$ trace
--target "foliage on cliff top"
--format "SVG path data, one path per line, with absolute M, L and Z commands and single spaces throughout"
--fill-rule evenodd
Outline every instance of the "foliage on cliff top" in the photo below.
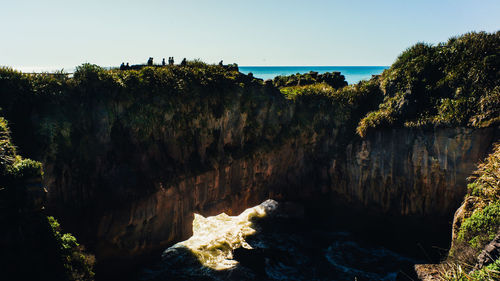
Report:
M 138 70 L 107 70 L 96 65 L 87 63 L 77 67 L 72 77 L 63 73 L 50 74 L 46 73 L 32 75 L 19 72 L 10 68 L 0 67 L 0 91 L 2 95 L 1 107 L 8 112 L 15 101 L 27 104 L 32 100 L 43 101 L 50 98 L 53 103 L 64 98 L 66 102 L 75 100 L 79 98 L 116 98 L 118 94 L 124 95 L 126 91 L 135 95 L 152 94 L 166 94 L 192 96 L 198 94 L 218 93 L 209 89 L 222 90 L 239 86 L 241 82 L 246 82 L 251 79 L 237 72 L 218 65 L 210 65 L 197 61 L 193 61 L 184 66 L 144 67 Z M 206 91 L 198 89 L 202 86 Z
M 435 46 L 419 42 L 402 53 L 388 70 L 382 72 L 380 85 L 384 94 L 384 100 L 380 105 L 378 110 L 369 113 L 360 121 L 357 131 L 359 135 L 364 136 L 370 128 L 394 126 L 416 127 L 428 125 L 485 127 L 500 123 L 500 32 L 489 34 L 484 32 L 467 34 L 449 39 L 447 43 L 441 43 Z
M 170 185 L 169 180 L 185 174 L 196 174 L 212 168 L 224 159 L 235 159 L 251 155 L 252 147 L 260 149 L 268 144 L 276 144 L 293 134 L 281 133 L 283 123 L 289 122 L 290 117 L 286 99 L 271 85 L 264 85 L 263 81 L 240 73 L 234 68 L 193 61 L 183 66 L 145 67 L 135 70 L 107 70 L 93 64 L 84 64 L 78 67 L 72 77 L 60 73 L 32 75 L 26 74 L 7 68 L 0 68 L 0 108 L 13 126 L 13 136 L 22 153 L 53 164 L 52 175 L 67 169 L 66 164 L 78 165 L 78 169 L 73 170 L 72 184 L 95 188 L 101 197 L 134 196 L 153 190 L 156 185 L 148 183 L 154 180 Z M 90 184 L 89 171 L 105 175 L 107 182 L 113 180 L 114 184 L 101 187 Z M 239 128 L 228 144 L 221 140 L 228 128 Z M 111 167 L 103 167 L 99 164 L 106 153 L 110 153 L 104 162 Z M 155 168 L 162 162 L 163 172 Z M 93 204 L 92 200 L 75 204 Z M 125 174 L 134 180 L 129 180 L 119 174 Z M 145 152 L 155 156 L 142 157 Z M 147 178 L 139 178 L 146 174 L 151 175 Z M 229 119 L 232 124 L 224 124 Z M 110 170 L 116 174 L 109 175 Z
M 321 74 L 317 72 L 310 71 L 309 73 L 301 74 L 298 73 L 287 76 L 278 76 L 273 79 L 273 84 L 279 88 L 297 86 L 302 86 L 323 83 L 328 85 L 334 88 L 340 88 L 348 85 L 344 76 L 339 72 L 329 72 Z
M 16 127 L 14 135 L 24 133 L 40 133 L 45 140 L 41 147 L 58 139 L 67 139 L 57 146 L 60 147 L 69 144 L 76 128 L 78 132 L 89 127 L 87 123 L 75 128 L 78 123 L 88 120 L 88 116 L 103 113 L 94 110 L 97 105 L 105 106 L 116 105 L 112 113 L 117 115 L 126 114 L 126 116 L 110 116 L 139 129 L 137 133 L 146 139 L 159 131 L 152 126 L 165 121 L 166 113 L 181 109 L 189 110 L 193 114 L 173 117 L 185 119 L 193 118 L 198 114 L 220 116 L 227 107 L 236 101 L 235 96 L 242 93 L 253 94 L 251 99 L 258 100 L 259 94 L 254 89 L 262 86 L 262 82 L 242 74 L 230 68 L 193 61 L 184 66 L 144 67 L 138 70 L 106 70 L 96 65 L 86 64 L 78 66 L 72 78 L 62 73 L 29 75 L 7 68 L 0 68 L 0 91 L 2 95 L 0 106 L 7 117 Z M 42 116 L 42 128 L 33 128 L 32 115 Z M 23 140 L 39 140 L 43 138 L 28 135 L 18 139 Z M 49 116 L 55 117 L 58 113 L 59 123 L 50 122 Z M 19 146 L 25 149 L 30 145 L 16 140 Z
M 309 106 L 312 113 L 316 113 L 323 109 L 323 112 L 335 116 L 335 120 L 342 123 L 337 124 L 349 127 L 353 124 L 356 124 L 362 116 L 371 110 L 375 109 L 382 99 L 382 92 L 380 91 L 378 78 L 373 78 L 366 81 L 362 81 L 357 84 L 351 85 L 337 89 L 325 83 L 319 83 L 303 86 L 296 86 L 284 87 L 279 90 L 287 99 L 294 100 L 298 105 L 305 104 Z M 329 108 L 324 106 L 329 104 Z

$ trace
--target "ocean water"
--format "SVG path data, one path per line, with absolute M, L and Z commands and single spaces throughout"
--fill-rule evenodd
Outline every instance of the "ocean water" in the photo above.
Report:
M 384 70 L 389 68 L 389 66 L 240 66 L 239 68 L 240 72 L 247 74 L 251 72 L 255 77 L 263 79 L 272 79 L 277 76 L 282 75 L 289 75 L 299 73 L 303 74 L 312 71 L 320 73 L 331 72 L 341 72 L 345 77 L 348 84 L 354 84 L 362 80 L 370 79 L 372 75 L 376 75 L 381 74 Z
M 409 256 L 392 251 L 384 247 L 358 239 L 346 231 L 328 227 L 328 221 L 311 224 L 308 218 L 304 217 L 304 210 L 298 205 L 277 202 L 273 200 L 267 200 L 261 204 L 246 210 L 238 216 L 229 216 L 223 213 L 216 216 L 208 217 L 196 215 L 193 224 L 193 236 L 187 240 L 178 243 L 165 250 L 160 261 L 145 267 L 140 275 L 139 281 L 189 280 L 220 281 L 281 280 L 355 280 L 362 281 L 383 280 L 388 281 L 403 280 L 411 272 L 413 265 L 422 261 Z

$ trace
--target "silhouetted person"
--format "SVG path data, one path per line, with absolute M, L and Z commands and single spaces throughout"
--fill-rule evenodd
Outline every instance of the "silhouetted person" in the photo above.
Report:
M 173 65 L 174 63 L 174 57 L 169 57 L 169 65 Z
M 123 61 L 120 66 L 120 70 L 125 70 L 125 64 Z
M 125 66 L 125 69 L 130 69 L 129 63 L 127 62 Z
M 181 66 L 186 66 L 187 65 L 187 61 L 186 58 L 184 58 L 181 63 Z
M 148 66 L 152 66 L 153 64 L 153 57 L 150 57 L 148 60 L 147 64 Z
M 166 65 L 165 58 L 163 58 L 162 62 L 162 66 L 165 66 Z
M 219 63 L 219 66 L 223 66 L 223 61 L 222 59 Z

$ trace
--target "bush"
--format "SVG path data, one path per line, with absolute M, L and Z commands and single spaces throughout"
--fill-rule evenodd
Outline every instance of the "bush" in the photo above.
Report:
M 85 63 L 80 66 L 77 66 L 76 68 L 73 76 L 75 80 L 81 80 L 79 81 L 88 80 L 99 80 L 101 74 L 105 73 L 105 69 L 97 65 L 88 63 Z
M 500 87 L 497 83 L 500 79 L 500 67 L 498 51 L 500 47 L 500 32 L 490 34 L 483 32 L 478 33 L 469 33 L 457 38 L 452 38 L 446 43 L 441 43 L 435 46 L 423 43 L 419 43 L 411 47 L 401 54 L 389 69 L 383 72 L 380 79 L 380 84 L 385 96 L 383 102 L 375 113 L 369 113 L 361 120 L 357 130 L 359 135 L 366 135 L 368 128 L 376 128 L 390 125 L 395 126 L 418 127 L 431 125 L 438 126 L 458 126 L 481 127 L 492 126 L 500 122 Z
M 77 242 L 76 238 L 69 233 L 61 233 L 62 229 L 58 221 L 54 217 L 50 216 L 46 218 L 52 229 L 53 234 L 59 246 L 60 255 L 69 280 L 93 280 L 94 275 L 93 268 L 95 261 L 94 257 L 85 253 L 84 252 L 84 248 Z
M 465 219 L 458 234 L 458 241 L 464 241 L 470 244 L 474 248 L 481 249 L 496 236 L 500 226 L 500 203 L 496 202 L 487 206 L 483 209 L 476 209 L 473 213 L 470 218 Z
M 19 156 L 17 156 L 16 161 L 9 171 L 15 179 L 35 179 L 33 178 L 39 179 L 43 175 L 42 166 L 40 162 L 29 159 L 23 159 Z
M 495 270 L 489 270 L 498 267 L 498 261 L 484 270 L 478 271 L 471 275 L 464 273 L 473 269 L 479 253 L 490 241 L 494 239 L 500 229 L 500 173 L 499 169 L 500 165 L 500 144 L 493 144 L 493 151 L 485 158 L 484 162 L 479 164 L 477 169 L 469 179 L 474 181 L 468 185 L 468 190 L 463 207 L 464 209 L 462 222 L 457 222 L 458 229 L 450 250 L 446 268 L 444 266 L 441 274 L 445 280 L 463 280 L 464 276 L 482 278 L 489 274 L 495 273 Z M 469 279 L 472 280 L 485 280 L 483 279 Z M 495 277 L 500 273 L 497 271 Z M 455 278 L 447 278 L 451 276 Z
M 335 89 L 340 88 L 347 86 L 347 82 L 345 81 L 345 77 L 339 72 L 328 72 L 321 74 L 312 71 L 305 74 L 294 74 L 287 76 L 278 76 L 273 79 L 273 83 L 276 87 L 280 88 L 296 86 L 303 86 L 308 85 L 319 84 L 323 83 Z
M 0 185 L 3 187 L 10 187 L 19 183 L 25 180 L 40 179 L 42 175 L 42 165 L 40 162 L 29 159 L 24 159 L 20 156 L 16 154 L 16 148 L 12 143 L 7 121 L 2 117 L 0 117 Z

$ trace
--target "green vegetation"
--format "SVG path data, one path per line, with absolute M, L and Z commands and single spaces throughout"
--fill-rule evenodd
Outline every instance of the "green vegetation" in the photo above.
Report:
M 500 279 L 500 260 L 496 260 L 495 262 L 481 269 L 470 272 L 466 270 L 460 265 L 454 264 L 450 266 L 442 266 L 440 271 L 441 275 L 439 276 L 441 280 L 452 281 L 492 281 Z
M 488 205 L 482 209 L 476 209 L 471 216 L 464 221 L 458 234 L 458 241 L 466 241 L 474 248 L 481 249 L 487 243 L 492 240 L 496 236 L 500 222 L 500 204 L 497 202 Z
M 42 166 L 40 162 L 29 159 L 24 159 L 18 155 L 10 137 L 10 133 L 7 122 L 4 118 L 0 116 L 0 210 L 0 222 L 2 229 L 0 236 L 0 246 L 2 250 L 0 257 L 0 280 L 93 280 L 92 270 L 93 262 L 91 257 L 83 253 L 83 247 L 78 244 L 75 237 L 69 234 L 60 234 L 60 224 L 53 218 L 44 216 L 41 209 L 43 190 L 40 183 L 42 178 Z M 51 225 L 52 231 L 48 230 Z
M 491 154 L 486 158 L 484 162 L 478 165 L 478 169 L 474 172 L 473 181 L 469 186 L 469 191 L 464 202 L 472 202 L 469 204 L 465 204 L 465 215 L 460 225 L 447 262 L 442 268 L 441 275 L 444 280 L 497 280 L 500 276 L 500 259 L 480 270 L 476 270 L 469 274 L 473 268 L 477 257 L 480 252 L 490 241 L 494 239 L 500 229 L 500 144 L 496 144 Z
M 18 185 L 23 183 L 24 181 L 33 179 L 37 180 L 41 179 L 42 173 L 42 168 L 41 163 L 30 159 L 24 159 L 20 156 L 16 154 L 16 147 L 12 144 L 7 121 L 2 117 L 0 117 L 0 188 L 4 189 L 13 188 Z
M 486 158 L 485 162 L 478 165 L 478 169 L 474 174 L 475 181 L 469 185 L 469 193 L 465 200 L 473 199 L 474 203 L 472 207 L 468 212 L 460 228 L 458 235 L 458 242 L 468 242 L 473 248 L 482 249 L 483 246 L 494 238 L 500 228 L 500 144 L 496 144 L 493 152 Z
M 381 75 L 380 85 L 384 95 L 384 99 L 377 110 L 368 114 L 361 120 L 357 129 L 359 135 L 364 136 L 370 128 L 380 128 L 392 126 L 419 127 L 432 125 L 437 126 L 459 126 L 482 127 L 490 126 L 500 123 L 500 31 L 493 34 L 482 33 L 469 33 L 434 46 L 422 43 L 417 44 L 402 53 L 393 65 Z
M 78 67 L 72 77 L 60 73 L 53 74 L 28 75 L 6 68 L 0 68 L 0 106 L 2 113 L 12 125 L 13 138 L 23 154 L 37 160 L 51 164 L 51 175 L 55 178 L 68 177 L 66 184 L 77 190 L 84 190 L 101 200 L 61 200 L 57 207 L 68 210 L 88 208 L 94 210 L 113 207 L 114 202 L 129 201 L 150 192 L 160 185 L 170 186 L 172 181 L 184 175 L 193 175 L 209 170 L 223 162 L 244 157 L 252 157 L 254 151 L 267 149 L 278 145 L 291 136 L 288 102 L 280 94 L 276 88 L 266 86 L 262 81 L 240 73 L 233 67 L 205 64 L 199 61 L 187 62 L 186 66 L 144 67 L 134 70 L 106 70 L 96 65 L 84 64 Z M 223 143 L 233 129 L 237 133 L 229 138 L 229 143 Z
M 357 123 L 361 117 L 369 111 L 375 109 L 382 99 L 382 92 L 379 90 L 377 77 L 367 81 L 362 81 L 357 84 L 344 87 L 337 89 L 325 83 L 320 83 L 311 85 L 284 87 L 280 89 L 281 93 L 288 99 L 294 101 L 297 107 L 306 106 L 306 111 L 311 115 L 316 115 L 316 119 L 325 120 L 326 117 L 326 123 L 321 126 L 328 127 L 328 122 L 332 123 L 337 122 L 333 125 L 337 127 L 349 127 L 353 131 L 347 133 L 351 136 L 354 131 L 351 127 Z M 308 127 L 305 123 L 303 127 Z
M 84 247 L 79 244 L 74 236 L 69 233 L 61 234 L 61 227 L 57 220 L 54 217 L 50 216 L 47 218 L 52 230 L 53 235 L 60 246 L 59 250 L 68 279 L 69 280 L 77 280 L 81 281 L 88 280 L 93 280 L 94 275 L 93 268 L 95 261 L 93 256 L 84 253 Z
M 278 76 L 273 79 L 273 84 L 279 88 L 297 86 L 302 86 L 323 83 L 331 87 L 336 88 L 341 88 L 347 85 L 345 78 L 340 72 L 329 72 L 321 74 L 317 72 L 310 71 L 309 73 L 303 74 L 298 73 L 294 75 L 286 76 Z
M 469 33 L 434 46 L 420 42 L 401 54 L 393 65 L 381 75 L 371 80 L 368 95 L 372 95 L 371 107 L 375 106 L 376 110 L 369 111 L 359 122 L 356 131 L 363 138 L 373 128 L 448 126 L 484 127 L 493 126 L 500 123 L 500 32 L 491 34 L 483 33 Z M 328 85 L 340 93 L 345 93 L 341 78 L 332 83 L 324 81 L 315 73 L 276 77 L 273 82 L 288 99 L 296 95 L 309 95 L 313 92 L 323 93 Z M 357 86 L 346 91 L 356 91 L 368 83 L 362 80 Z

